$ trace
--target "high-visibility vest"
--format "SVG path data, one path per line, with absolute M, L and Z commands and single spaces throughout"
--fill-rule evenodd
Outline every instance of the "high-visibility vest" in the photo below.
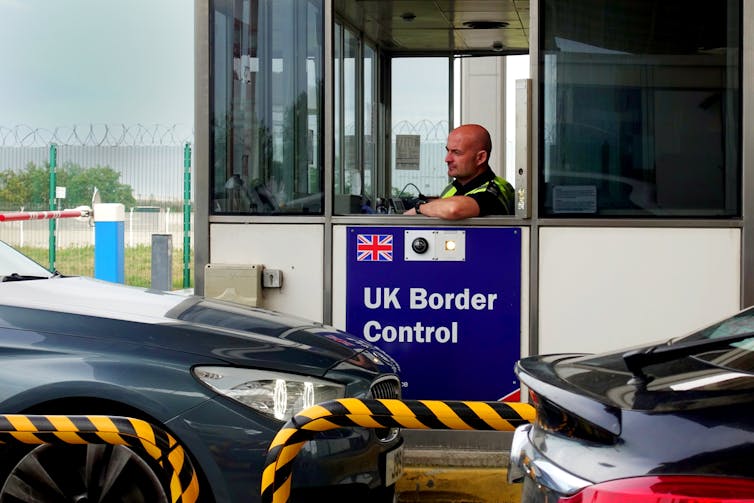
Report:
M 514 192 L 512 186 L 506 180 L 496 175 L 494 178 L 467 192 L 461 195 L 470 195 L 487 191 L 495 196 L 501 203 L 509 215 L 514 213 L 513 209 Z M 443 191 L 439 197 L 446 198 L 456 195 L 457 189 L 455 185 L 451 182 Z

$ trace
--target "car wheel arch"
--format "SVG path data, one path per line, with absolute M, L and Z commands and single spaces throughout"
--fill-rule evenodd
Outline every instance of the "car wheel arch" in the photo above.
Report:
M 146 410 L 131 403 L 116 400 L 103 396 L 98 393 L 91 393 L 87 395 L 61 396 L 52 396 L 45 400 L 35 402 L 19 409 L 15 409 L 12 413 L 34 415 L 102 415 L 130 417 L 148 422 L 164 430 L 178 440 L 184 447 L 185 452 L 192 458 L 194 470 L 199 478 L 199 487 L 209 487 L 206 476 L 193 455 L 177 434 L 170 429 L 168 420 L 162 421 Z M 20 460 L 38 446 L 34 445 L 9 445 L 0 445 L 0 488 Z M 203 503 L 213 503 L 215 498 L 205 492 L 200 500 Z M 145 460 L 152 464 L 151 460 L 146 456 Z
M 27 389 L 10 397 L 6 397 L 0 406 L 0 413 L 55 414 L 63 413 L 74 414 L 102 414 L 117 415 L 108 411 L 107 404 L 114 409 L 128 410 L 141 419 L 162 423 L 173 417 L 178 413 L 169 410 L 165 405 L 133 389 L 108 383 L 88 381 L 65 381 L 41 385 Z M 73 412 L 64 409 L 68 406 L 79 406 L 80 410 Z M 59 410 L 61 406 L 65 411 L 51 412 L 52 406 Z

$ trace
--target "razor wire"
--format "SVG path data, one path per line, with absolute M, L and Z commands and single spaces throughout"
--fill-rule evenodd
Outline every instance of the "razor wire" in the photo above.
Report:
M 413 134 L 420 135 L 423 141 L 434 141 L 445 142 L 449 132 L 449 122 L 444 120 L 434 122 L 427 120 L 422 120 L 415 122 L 403 120 L 392 125 L 392 134 Z
M 91 123 L 78 125 L 56 127 L 52 129 L 36 128 L 21 124 L 10 127 L 0 126 L 0 146 L 9 147 L 43 147 L 54 143 L 61 146 L 177 146 L 193 142 L 194 135 L 193 127 L 179 124 L 157 124 L 149 125 L 137 123 L 132 125 L 120 124 Z
M 54 143 L 61 146 L 173 146 L 193 143 L 194 135 L 193 127 L 180 124 L 117 124 L 91 123 L 66 126 L 60 126 L 50 129 L 21 124 L 9 127 L 0 126 L 0 146 L 11 147 L 42 147 Z M 418 134 L 426 141 L 445 141 L 449 130 L 447 121 L 435 121 L 421 120 L 417 122 L 404 121 L 396 122 L 392 127 L 392 134 Z

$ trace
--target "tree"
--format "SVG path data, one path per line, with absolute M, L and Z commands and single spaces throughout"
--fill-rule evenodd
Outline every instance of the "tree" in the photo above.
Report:
M 78 165 L 67 163 L 62 170 L 57 171 L 57 185 L 66 187 L 66 205 L 72 207 L 90 204 L 95 186 L 99 191 L 102 201 L 109 203 L 121 203 L 127 207 L 133 207 L 136 203 L 131 186 L 119 182 L 120 174 L 108 167 L 97 166 L 90 168 L 83 168 Z
M 91 168 L 84 168 L 74 163 L 67 163 L 56 169 L 56 185 L 66 187 L 66 198 L 63 204 L 67 209 L 79 206 L 91 206 L 94 188 L 97 188 L 103 202 L 123 204 L 127 207 L 135 206 L 135 202 L 130 185 L 119 183 L 120 174 L 109 167 L 96 166 Z M 24 171 L 16 172 L 9 170 L 0 172 L 0 207 L 16 209 L 21 207 L 43 209 L 49 205 L 49 163 L 42 167 L 29 163 Z
M 24 171 L 16 172 L 9 170 L 0 172 L 0 204 L 9 209 L 16 209 L 20 207 L 33 208 L 44 208 L 48 201 L 49 187 L 49 168 L 39 167 L 30 162 Z

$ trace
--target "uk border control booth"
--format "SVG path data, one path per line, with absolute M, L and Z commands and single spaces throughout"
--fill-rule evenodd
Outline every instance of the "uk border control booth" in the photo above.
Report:
M 405 398 L 497 400 L 519 389 L 511 368 L 520 356 L 534 353 L 599 351 L 682 335 L 751 304 L 751 181 L 751 114 L 752 2 L 679 0 L 395 0 L 196 0 L 196 191 L 195 268 L 197 293 L 275 309 L 332 324 L 380 346 L 401 364 Z M 436 196 L 449 181 L 444 160 L 447 134 L 455 125 L 481 123 L 492 133 L 491 166 L 515 187 L 515 214 L 451 221 L 401 214 L 417 197 Z M 428 252 L 416 252 L 416 240 L 425 240 Z

